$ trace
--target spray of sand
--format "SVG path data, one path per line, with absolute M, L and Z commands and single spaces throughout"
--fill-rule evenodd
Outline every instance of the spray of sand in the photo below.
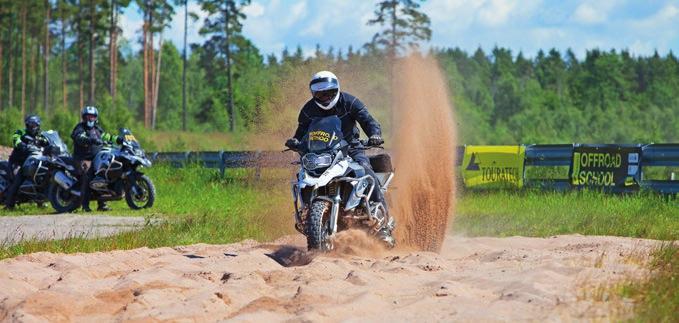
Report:
M 395 126 L 394 133 L 394 161 L 396 172 L 391 195 L 391 212 L 397 219 L 396 237 L 401 246 L 430 251 L 440 251 L 454 204 L 455 177 L 453 171 L 455 152 L 455 139 L 456 133 L 446 83 L 437 63 L 434 59 L 413 55 L 397 62 L 394 71 L 393 106 Z

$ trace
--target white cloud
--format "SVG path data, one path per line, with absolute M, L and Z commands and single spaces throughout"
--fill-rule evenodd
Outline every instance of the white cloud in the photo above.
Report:
M 370 10 L 372 4 L 368 2 L 363 2 L 363 4 L 358 4 L 347 1 L 334 3 L 332 10 L 323 10 L 319 11 L 310 18 L 306 27 L 303 26 L 302 30 L 299 33 L 300 36 L 321 37 L 332 32 L 329 28 L 338 27 L 350 27 L 350 30 L 355 31 L 353 24 L 361 24 L 360 19 L 356 19 L 355 15 L 338 15 L 337 12 L 362 12 L 361 9 L 370 12 L 369 16 L 372 17 L 372 13 Z M 370 19 L 369 18 L 365 20 L 365 24 Z M 365 5 L 369 3 L 369 7 Z
M 259 17 L 265 14 L 265 8 L 258 2 L 252 2 L 251 4 L 243 8 L 243 13 L 247 15 L 245 16 L 248 18 L 254 18 Z
M 282 25 L 288 27 L 296 23 L 307 15 L 307 1 L 301 1 L 296 3 L 290 7 L 290 13 L 285 13 L 281 12 L 278 16 L 282 14 L 283 18 L 282 21 Z M 273 18 L 275 17 L 270 17 Z
M 657 49 L 657 45 L 654 46 L 651 42 L 647 41 L 646 41 L 637 40 L 628 47 L 629 51 L 634 55 L 649 55 L 653 53 Z
M 583 3 L 577 7 L 575 12 L 573 16 L 574 21 L 584 24 L 593 24 L 602 23 L 606 21 L 607 17 L 605 12 L 596 9 L 587 3 Z
M 512 0 L 491 0 L 485 2 L 478 11 L 477 18 L 480 23 L 486 26 L 493 27 L 504 25 L 508 20 L 513 11 L 517 8 L 516 1 Z
M 621 2 L 620 0 L 601 0 L 595 1 L 589 0 L 585 0 L 577 6 L 571 17 L 573 21 L 580 24 L 589 25 L 601 24 L 605 23 L 609 20 L 609 16 Z
M 679 17 L 679 8 L 672 4 L 668 4 L 661 8 L 656 13 L 651 16 L 631 22 L 635 28 L 654 29 L 658 28 L 662 26 L 670 25 L 674 24 L 677 17 Z
M 143 21 L 140 16 L 138 19 L 129 14 L 127 15 L 119 15 L 119 25 L 122 30 L 122 36 L 126 39 L 132 44 L 136 43 L 137 37 L 140 33 L 143 23 Z

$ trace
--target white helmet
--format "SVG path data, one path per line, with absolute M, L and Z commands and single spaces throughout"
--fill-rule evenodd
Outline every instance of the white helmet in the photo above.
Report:
M 311 80 L 309 85 L 313 99 L 320 108 L 325 110 L 329 110 L 333 108 L 339 100 L 340 92 L 340 86 L 338 78 L 332 72 L 326 71 L 320 71 L 312 76 Z
M 98 119 L 98 109 L 94 106 L 86 106 L 82 109 L 81 113 L 81 117 L 84 122 L 86 122 L 87 126 L 87 127 L 91 128 L 92 127 L 97 123 Z

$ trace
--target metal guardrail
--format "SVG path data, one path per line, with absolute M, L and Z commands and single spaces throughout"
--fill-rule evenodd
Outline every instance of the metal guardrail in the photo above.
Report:
M 679 193 L 679 181 L 675 180 L 671 178 L 666 180 L 648 180 L 644 178 L 644 167 L 679 167 L 679 144 L 650 144 L 648 145 L 642 146 L 640 184 L 642 188 L 649 189 L 664 194 L 675 194 Z
M 637 184 L 632 191 L 639 188 L 652 190 L 664 194 L 679 194 L 679 180 L 670 179 L 662 180 L 644 178 L 644 171 L 650 167 L 679 167 L 679 144 L 650 144 L 614 145 L 554 144 L 556 145 L 525 145 L 524 170 L 524 182 L 526 186 L 557 190 L 566 190 L 575 188 L 570 178 L 573 167 L 573 158 L 574 150 L 581 147 L 595 148 L 602 148 L 639 149 L 640 153 L 638 164 L 639 170 L 637 174 L 633 176 Z M 261 173 L 261 168 L 283 168 L 290 167 L 292 162 L 297 161 L 294 154 L 275 151 L 214 151 L 212 152 L 160 152 L 148 154 L 153 162 L 165 162 L 176 167 L 182 167 L 188 164 L 195 164 L 210 168 L 218 168 L 222 177 L 228 168 L 255 168 L 257 178 Z M 530 167 L 567 167 L 569 171 L 568 176 L 554 179 L 526 178 L 526 170 Z M 456 151 L 456 165 L 461 167 L 466 146 L 457 146 Z M 613 191 L 629 191 L 625 189 Z
M 196 164 L 208 168 L 218 168 L 222 177 L 228 168 L 255 168 L 258 177 L 262 168 L 282 168 L 290 166 L 294 160 L 289 153 L 270 151 L 205 151 L 203 152 L 157 152 L 149 154 L 150 159 L 154 162 L 167 163 L 175 167 L 182 167 L 188 164 Z
M 526 167 L 552 167 L 563 166 L 570 167 L 572 162 L 573 144 L 557 144 L 555 145 L 526 145 L 524 164 L 524 182 L 526 186 L 548 189 L 561 190 L 566 190 L 571 188 L 570 180 L 568 177 L 564 178 L 550 179 L 536 179 L 526 178 Z

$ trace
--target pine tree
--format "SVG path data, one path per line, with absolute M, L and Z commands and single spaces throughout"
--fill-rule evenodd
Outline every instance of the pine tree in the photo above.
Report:
M 367 48 L 381 48 L 386 49 L 388 56 L 393 58 L 403 51 L 411 47 L 417 48 L 420 41 L 430 41 L 432 32 L 430 26 L 430 19 L 426 14 L 418 10 L 420 5 L 417 0 L 385 0 L 377 2 L 377 8 L 374 13 L 375 17 L 368 22 L 369 25 L 378 25 L 386 28 L 382 31 L 374 35 L 372 41 L 366 45 Z
M 208 47 L 221 59 L 226 70 L 226 100 L 227 112 L 229 116 L 229 131 L 233 132 L 235 129 L 235 118 L 233 93 L 232 70 L 232 47 L 234 44 L 233 38 L 240 36 L 242 29 L 242 22 L 246 17 L 242 10 L 242 8 L 250 3 L 250 0 L 242 0 L 238 2 L 234 0 L 199 0 L 203 10 L 207 12 L 209 16 L 205 19 L 204 25 L 200 31 L 200 35 L 211 35 L 204 45 Z

